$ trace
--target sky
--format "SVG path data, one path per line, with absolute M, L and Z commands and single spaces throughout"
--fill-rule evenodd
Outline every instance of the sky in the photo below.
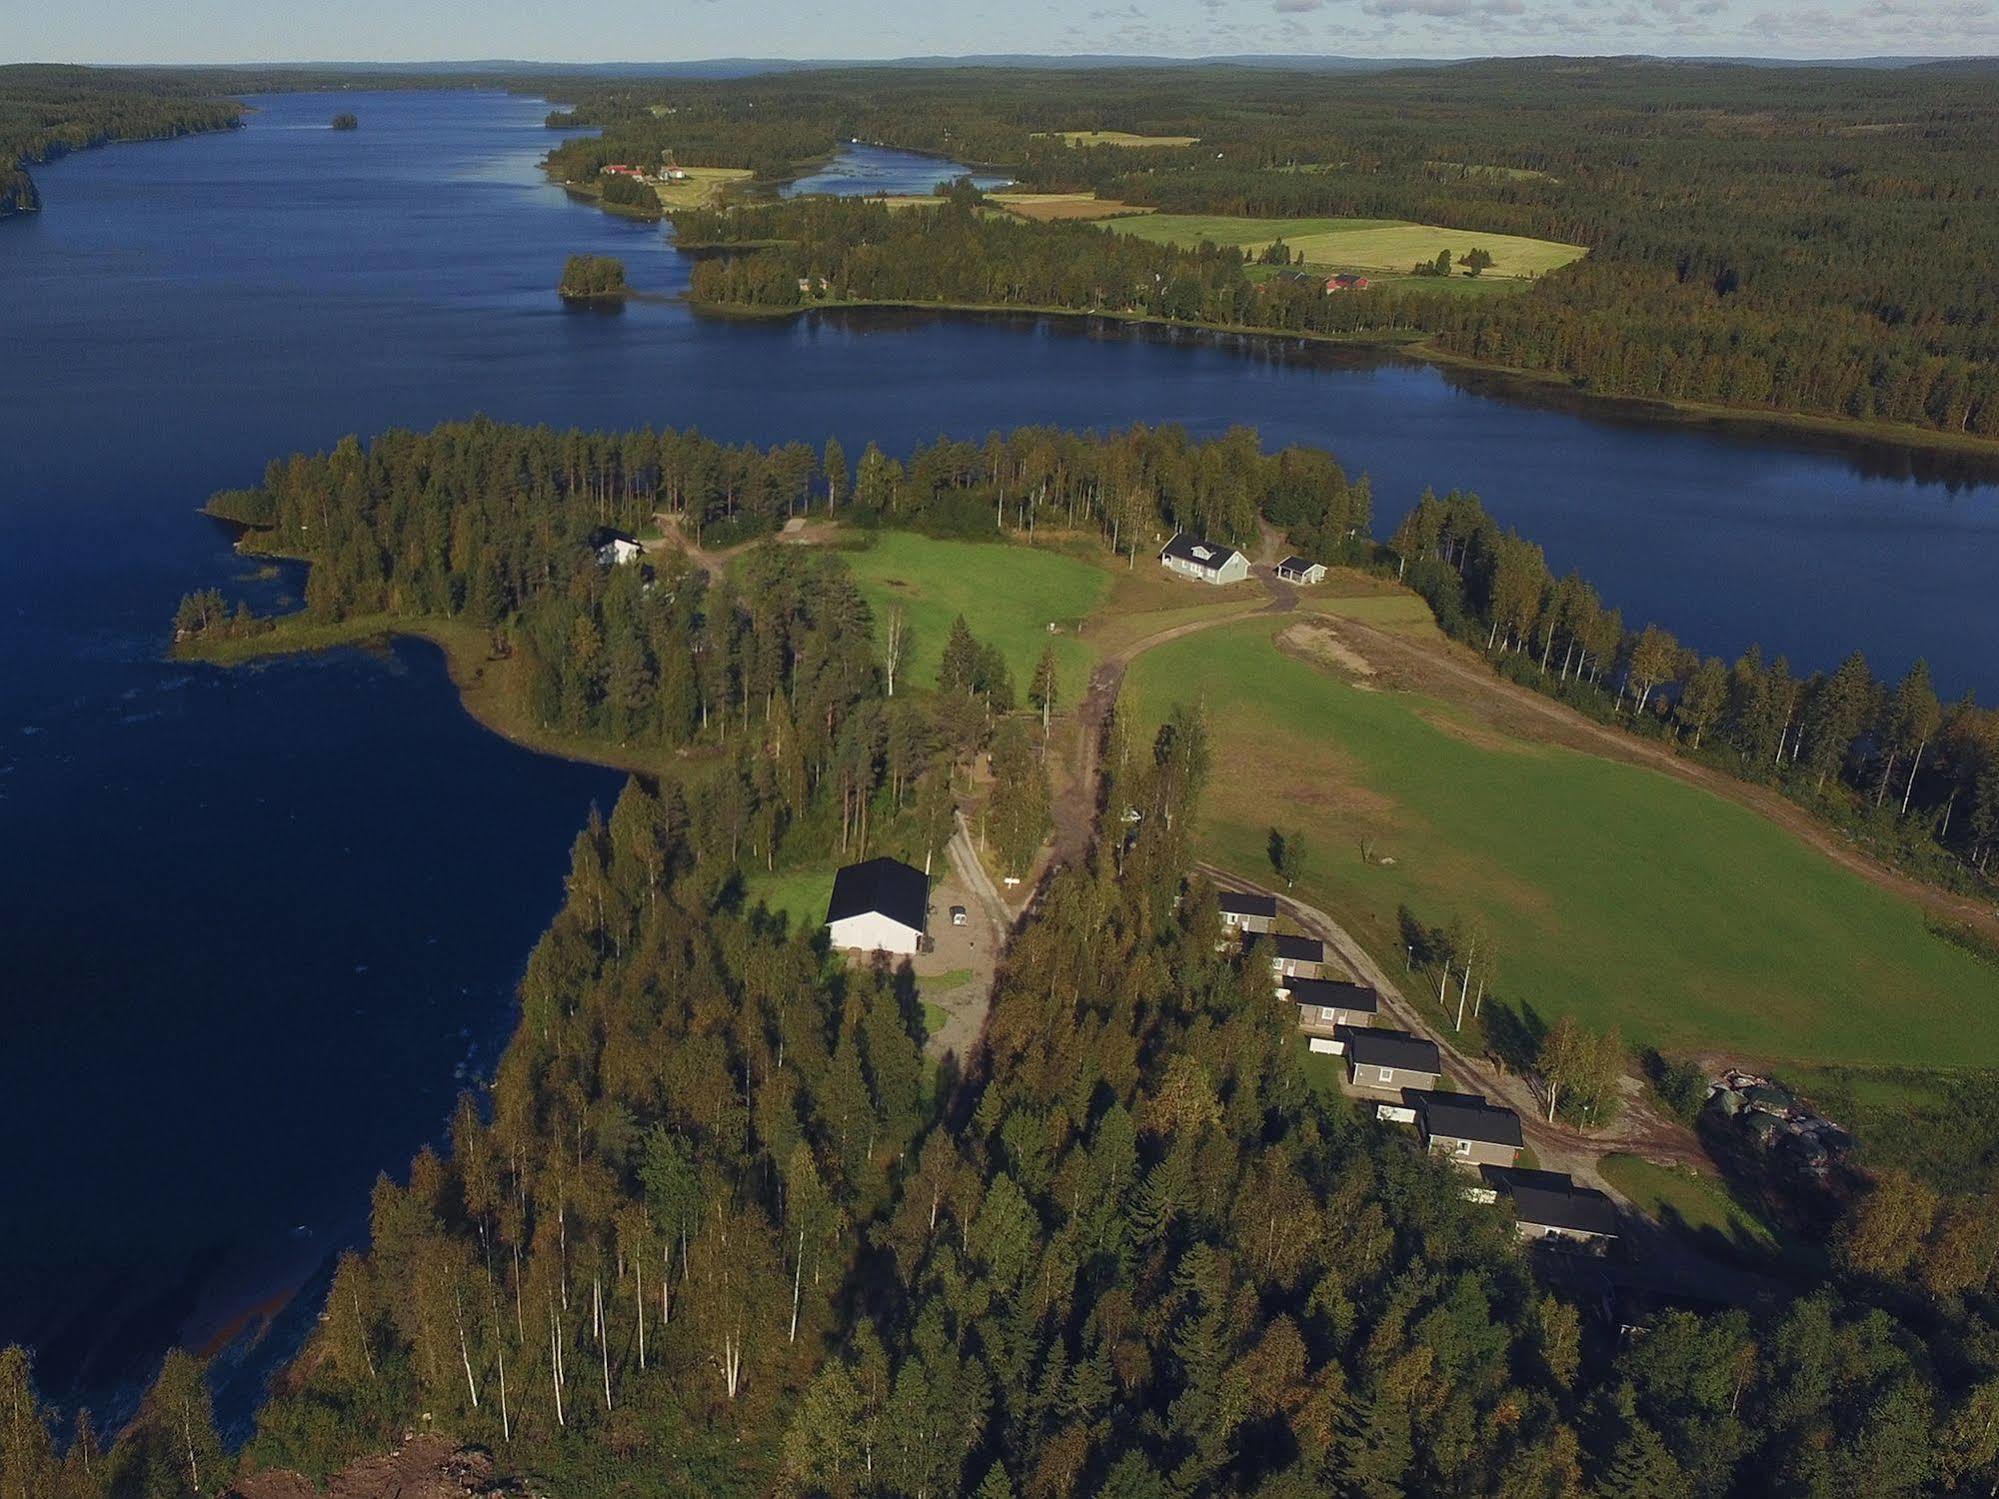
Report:
M 980 0 L 606 0 L 558 7 L 543 0 L 344 0 L 332 5 L 247 0 L 0 0 L 0 61 L 111 62 L 433 61 L 508 58 L 557 62 L 693 60 L 729 56 L 855 59 L 979 53 L 1129 53 L 1180 57 L 1248 53 L 1441 57 L 1551 53 L 1803 57 L 1999 53 L 1999 0 L 1395 0 L 1011 0 L 1003 6 Z

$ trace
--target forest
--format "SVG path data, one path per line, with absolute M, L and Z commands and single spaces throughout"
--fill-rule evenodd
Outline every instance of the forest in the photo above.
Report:
M 1552 58 L 1415 67 L 1338 79 L 1273 69 L 843 70 L 717 82 L 670 81 L 583 87 L 557 123 L 598 126 L 603 137 L 568 141 L 550 155 L 551 172 L 577 182 L 620 159 L 746 166 L 781 181 L 851 137 L 1003 165 L 1027 190 L 1076 191 L 1171 212 L 1398 219 L 1586 244 L 1592 253 L 1513 297 L 1452 299 L 1387 291 L 1340 297 L 1339 331 L 1423 329 L 1451 354 L 1559 376 L 1584 390 L 1922 426 L 1941 432 L 1999 436 L 1998 161 L 1986 146 L 1999 127 L 1991 64 L 1835 70 Z M 1005 268 L 1080 251 L 1083 241 L 1045 225 L 1007 240 Z M 1064 128 L 1198 137 L 1197 144 L 1143 149 L 1064 144 Z M 1305 327 L 1281 301 L 1256 304 L 1258 326 Z M 909 255 L 927 255 L 915 225 L 897 228 Z M 1215 310 L 1192 298 L 1177 316 L 1211 321 Z M 922 287 L 927 269 L 902 265 L 894 274 Z M 1087 309 L 1089 296 L 1048 304 Z
M 0 1493 L 74 1496 L 211 1494 L 232 1471 L 283 1465 L 319 1476 L 419 1425 L 474 1443 L 546 1492 L 850 1495 L 1903 1495 L 1990 1491 L 1999 1470 L 1999 1361 L 1986 1296 L 1993 1255 L 1991 1215 L 1955 1212 L 1934 1239 L 1897 1183 L 1841 1234 L 1834 1281 L 1794 1300 L 1727 1312 L 1659 1311 L 1637 1336 L 1617 1337 L 1592 1306 L 1537 1284 L 1503 1211 L 1466 1200 L 1456 1170 L 1358 1117 L 1310 1080 L 1264 975 L 1225 949 L 1212 890 L 1186 877 L 1190 815 L 1210 771 L 1204 724 L 1184 709 L 1147 742 L 1112 721 L 1105 761 L 1112 815 L 1092 861 L 1061 875 L 1009 953 L 982 1053 L 964 1075 L 925 1073 L 906 973 L 846 966 L 742 900 L 728 824 L 705 799 L 637 781 L 575 840 L 566 904 L 527 962 L 518 1027 L 489 1088 L 456 1105 L 448 1145 L 375 1187 L 368 1248 L 341 1257 L 319 1324 L 237 1457 L 222 1454 L 194 1359 L 173 1354 L 132 1427 L 105 1453 L 88 1430 L 60 1444 L 19 1349 L 0 1356 Z
M 237 102 L 208 96 L 197 84 L 169 70 L 110 70 L 35 65 L 0 67 L 0 219 L 11 212 L 36 210 L 40 203 L 27 168 L 66 153 L 116 141 L 163 139 L 195 132 L 225 129 L 240 124 L 244 106 Z

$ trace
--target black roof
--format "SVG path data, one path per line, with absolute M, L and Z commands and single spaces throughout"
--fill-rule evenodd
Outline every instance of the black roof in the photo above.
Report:
M 1162 550 L 1161 556 L 1171 556 L 1208 570 L 1217 570 L 1236 554 L 1233 548 L 1177 532 Z
M 1286 985 L 1293 999 L 1298 1002 L 1333 1007 L 1351 1012 L 1371 1014 L 1379 1013 L 1379 994 L 1370 987 L 1349 982 L 1303 977 L 1288 979 Z
M 1511 1198 L 1518 1219 L 1525 1223 L 1613 1237 L 1619 1229 L 1615 1206 L 1604 1193 L 1577 1185 L 1567 1173 L 1487 1166 L 1481 1172 L 1488 1185 Z
M 929 880 L 921 871 L 891 858 L 879 857 L 840 869 L 836 874 L 827 916 L 828 923 L 861 914 L 879 913 L 919 931 L 924 930 Z
M 1274 934 L 1268 939 L 1272 942 L 1275 953 L 1281 958 L 1299 961 L 1320 962 L 1324 961 L 1324 944 L 1317 939 L 1305 937 Z
M 1400 1031 L 1387 1029 L 1353 1028 L 1347 1035 L 1347 1054 L 1353 1063 L 1360 1066 L 1386 1067 L 1435 1075 L 1441 1072 L 1441 1057 L 1435 1042 Z
M 1524 1142 L 1519 1119 L 1512 1109 L 1490 1104 L 1482 1095 L 1421 1090 L 1404 1090 L 1408 1101 L 1421 1114 L 1426 1134 L 1520 1148 Z
M 610 526 L 599 526 L 591 534 L 589 545 L 595 548 L 601 548 L 615 542 L 622 542 L 638 545 L 638 539 L 630 533 Z
M 1276 916 L 1277 904 L 1275 897 L 1234 890 L 1222 890 L 1217 893 L 1218 906 L 1221 910 L 1232 914 L 1272 917 Z
M 1290 556 L 1278 564 L 1278 570 L 1285 572 L 1303 572 L 1319 564 L 1310 559 L 1299 556 Z

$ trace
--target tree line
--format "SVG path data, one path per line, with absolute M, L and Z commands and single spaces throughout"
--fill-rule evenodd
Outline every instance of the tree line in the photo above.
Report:
M 244 107 L 240 102 L 206 96 L 198 83 L 163 70 L 102 70 L 44 65 L 0 67 L 0 216 L 37 209 L 39 201 L 28 167 L 68 153 L 116 141 L 165 139 L 191 133 L 239 126 Z
M 1003 164 L 1027 189 L 1077 191 L 1173 213 L 1384 218 L 1585 244 L 1590 255 L 1509 298 L 1342 294 L 1331 330 L 1424 329 L 1451 351 L 1494 363 L 1559 373 L 1587 390 L 1916 424 L 1943 431 L 1999 436 L 1993 155 L 1984 147 L 1999 123 L 1989 72 L 1976 65 L 1855 71 L 1563 58 L 1393 69 L 1328 87 L 1312 72 L 1274 70 L 833 70 L 740 81 L 585 88 L 573 121 L 602 127 L 605 145 L 570 142 L 555 157 L 561 171 L 684 146 L 692 160 L 751 166 L 773 181 L 851 137 Z M 1194 145 L 1134 149 L 1066 144 L 1065 127 L 1198 137 Z M 1081 253 L 1080 242 L 1047 226 L 1022 237 L 1007 252 L 1028 265 L 1050 243 Z M 1241 324 L 1304 327 L 1281 299 Z M 1222 320 L 1189 294 L 1181 316 Z

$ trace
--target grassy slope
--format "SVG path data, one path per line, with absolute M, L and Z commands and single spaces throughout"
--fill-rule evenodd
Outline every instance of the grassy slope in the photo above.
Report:
M 913 685 L 932 688 L 953 618 L 963 612 L 976 638 L 1003 651 L 1022 703 L 1043 650 L 1053 641 L 1062 673 L 1060 703 L 1074 704 L 1085 686 L 1093 654 L 1074 632 L 1075 623 L 1095 609 L 1111 587 L 1111 573 L 1087 561 L 1045 549 L 1011 544 L 935 540 L 907 532 L 882 532 L 873 547 L 844 554 L 877 619 L 878 641 L 891 610 L 899 603 L 906 609 L 914 644 L 907 678 Z M 1050 636 L 1046 625 L 1053 620 L 1064 628 Z
M 1662 1165 L 1628 1154 L 1614 1153 L 1604 1157 L 1599 1165 L 1605 1178 L 1650 1218 L 1665 1225 L 1678 1224 L 1697 1236 L 1713 1235 L 1741 1255 L 1755 1256 L 1773 1252 L 1777 1247 L 1774 1235 L 1763 1222 L 1738 1203 L 1720 1180 L 1681 1168 Z
M 1385 220 L 1310 218 L 1287 220 L 1223 216 L 1159 214 L 1115 224 L 1116 230 L 1152 241 L 1194 246 L 1205 240 L 1255 251 L 1280 238 L 1310 264 L 1405 271 L 1419 261 L 1432 261 L 1441 248 L 1458 255 L 1478 246 L 1493 254 L 1494 263 L 1484 276 L 1496 278 L 1535 276 L 1565 264 L 1585 254 L 1583 247 L 1503 234 Z
M 1266 873 L 1265 840 L 1272 823 L 1304 828 L 1310 850 L 1301 894 L 1342 914 L 1384 960 L 1393 960 L 1400 903 L 1431 923 L 1483 912 L 1501 941 L 1501 993 L 1532 1006 L 1545 1021 L 1566 1010 L 1595 1025 L 1619 1024 L 1628 1039 L 1681 1049 L 1721 1049 L 1744 1056 L 1958 1067 L 1999 1061 L 1999 975 L 1927 935 L 1915 908 L 1828 863 L 1752 812 L 1656 773 L 1585 754 L 1508 739 L 1425 697 L 1356 687 L 1274 649 L 1272 622 L 1256 621 L 1192 635 L 1141 656 L 1127 680 L 1126 697 L 1149 723 L 1194 691 L 1206 699 L 1216 751 L 1200 839 L 1208 856 L 1249 873 Z M 1365 834 L 1395 866 L 1364 862 L 1357 851 Z

